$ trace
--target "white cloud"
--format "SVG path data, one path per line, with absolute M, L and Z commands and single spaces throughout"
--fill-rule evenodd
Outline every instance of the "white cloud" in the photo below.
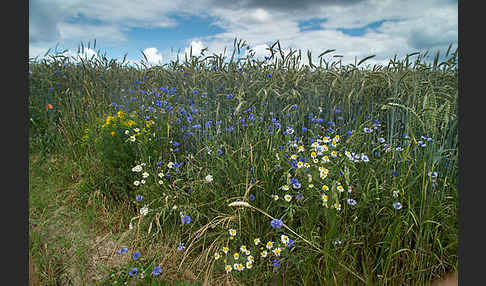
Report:
M 214 20 L 213 24 L 226 31 L 211 36 L 188 39 L 193 49 L 193 55 L 199 55 L 204 47 L 208 47 L 208 54 L 221 54 L 226 47 L 227 54 L 232 51 L 234 38 L 246 40 L 255 51 L 256 57 L 265 56 L 265 48 L 279 39 L 283 49 L 288 52 L 289 48 L 302 50 L 302 60 L 307 63 L 307 50 L 312 50 L 313 63 L 318 63 L 318 55 L 326 49 L 337 49 L 334 53 L 328 55 L 325 59 L 332 59 L 332 55 L 339 54 L 344 56 L 343 63 L 354 63 L 355 57 L 359 60 L 373 54 L 378 55 L 366 63 L 384 63 L 396 54 L 400 55 L 430 49 L 446 49 L 451 42 L 457 42 L 458 33 L 457 18 L 457 3 L 435 0 L 424 1 L 420 0 L 369 0 L 347 5 L 330 5 L 314 6 L 306 11 L 274 9 L 269 6 L 265 8 L 230 8 L 228 4 L 217 5 L 211 0 L 192 2 L 185 0 L 161 1 L 152 0 L 138 1 L 80 1 L 44 0 L 45 5 L 49 4 L 49 9 L 38 9 L 44 12 L 57 9 L 43 31 L 41 17 L 36 18 L 39 26 L 30 27 L 31 33 L 37 33 L 35 39 L 40 39 L 44 35 L 56 35 L 54 31 L 59 31 L 59 39 L 49 38 L 47 44 L 70 41 L 80 42 L 95 38 L 114 45 L 122 44 L 129 40 L 125 32 L 132 27 L 172 27 L 178 24 L 170 15 L 197 16 L 209 16 Z M 335 29 L 342 28 L 361 28 L 371 23 L 386 20 L 376 31 L 369 29 L 362 36 L 351 36 Z M 325 19 L 320 25 L 323 30 L 300 31 L 299 22 L 314 18 Z M 67 17 L 82 14 L 87 18 L 101 22 L 101 24 L 76 24 L 66 21 Z M 47 50 L 40 44 L 34 43 L 29 46 L 29 56 Z M 169 52 L 155 50 L 154 55 L 155 62 L 164 54 L 164 60 L 174 59 L 178 54 L 166 56 Z M 189 47 L 184 47 L 186 53 L 189 54 Z M 180 54 L 179 59 L 184 60 L 184 54 Z
M 158 49 L 154 47 L 149 47 L 151 48 L 146 48 L 143 52 L 145 55 L 147 59 L 147 63 L 150 65 L 161 65 L 163 57 L 162 56 L 159 52 Z
M 253 50 L 254 58 L 256 59 L 263 60 L 265 56 L 269 57 L 271 54 L 271 52 L 267 49 L 271 48 L 267 45 L 265 44 L 261 44 L 250 48 Z
M 185 52 L 189 58 L 189 56 L 191 51 L 191 46 L 192 48 L 192 56 L 200 56 L 202 51 L 205 47 L 202 41 L 191 41 L 190 46 L 185 48 Z
M 257 9 L 251 14 L 252 18 L 259 22 L 264 22 L 270 18 L 270 14 L 266 11 L 263 9 L 259 9 L 261 8 Z

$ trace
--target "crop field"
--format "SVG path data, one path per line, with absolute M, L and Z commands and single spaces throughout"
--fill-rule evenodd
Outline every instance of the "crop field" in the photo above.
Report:
M 440 51 L 446 60 L 439 62 L 439 52 L 428 61 L 426 54 L 412 53 L 401 59 L 393 58 L 385 65 L 368 64 L 371 56 L 344 66 L 334 50 L 326 50 L 319 55 L 320 62 L 313 62 L 310 52 L 293 51 L 284 55 L 278 41 L 271 46 L 271 56 L 261 60 L 240 56 L 248 47 L 245 41 L 235 41 L 231 56 L 216 55 L 193 56 L 162 66 L 133 66 L 103 57 L 74 61 L 64 56 L 56 55 L 29 62 L 29 253 L 32 285 L 429 285 L 432 281 L 458 270 L 458 122 L 457 109 L 458 87 L 457 51 Z

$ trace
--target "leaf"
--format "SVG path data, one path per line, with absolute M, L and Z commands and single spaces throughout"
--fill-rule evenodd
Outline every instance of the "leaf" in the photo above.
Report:
M 377 55 L 372 55 L 367 57 L 366 57 L 359 61 L 357 65 L 358 66 L 367 60 L 372 58 L 376 56 Z
M 336 50 L 334 49 L 329 49 L 325 51 L 319 55 L 319 58 L 323 56 L 328 53 L 333 52 Z

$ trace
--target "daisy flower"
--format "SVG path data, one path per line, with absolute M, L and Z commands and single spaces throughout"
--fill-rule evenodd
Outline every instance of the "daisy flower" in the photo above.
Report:
M 143 178 L 147 178 L 149 175 L 149 173 L 148 172 L 144 172 L 142 175 Z
M 135 142 L 136 140 L 135 135 L 134 137 L 133 135 L 129 137 L 129 139 L 131 142 Z
M 228 273 L 232 271 L 232 266 L 230 265 L 226 265 L 225 268 L 226 273 Z
M 280 256 L 281 250 L 281 248 L 279 247 L 272 250 L 272 251 L 277 257 Z
M 254 244 L 257 246 L 261 241 L 260 238 L 255 238 L 254 240 Z
M 165 177 L 164 176 L 164 173 L 160 172 L 159 174 L 158 172 L 158 176 L 161 178 Z
M 247 269 L 251 269 L 252 267 L 252 262 L 248 261 L 246 263 L 246 267 Z
M 271 249 L 273 246 L 273 242 L 272 241 L 268 241 L 266 245 L 267 250 L 268 249 Z
M 230 229 L 229 231 L 229 235 L 234 237 L 235 235 L 236 237 L 236 230 L 234 229 Z
M 214 259 L 216 260 L 220 259 L 221 256 L 220 255 L 217 251 L 214 255 Z
M 328 197 L 324 192 L 321 196 L 322 200 L 325 202 L 329 201 L 328 200 Z
M 290 156 L 290 159 L 293 160 L 297 160 L 297 158 L 298 158 L 296 154 L 294 154 Z
M 247 258 L 249 262 L 253 263 L 254 261 L 254 257 L 251 255 L 250 254 Z
M 238 271 L 243 271 L 245 267 L 244 266 L 244 265 L 240 263 L 239 265 L 238 263 Z
M 226 255 L 228 253 L 229 249 L 229 248 L 225 246 L 225 247 L 222 248 L 222 250 Z
M 237 252 L 233 254 L 234 259 L 237 260 L 239 259 L 239 252 L 238 254 Z
M 282 190 L 287 191 L 289 190 L 289 186 L 287 185 L 283 185 L 281 188 Z
M 328 191 L 329 189 L 330 188 L 326 185 L 323 185 L 321 189 L 324 191 Z
M 342 185 L 338 185 L 337 188 L 338 191 L 342 193 L 344 190 L 343 186 Z
M 213 176 L 209 174 L 205 177 L 206 182 L 210 183 L 211 182 L 213 181 Z
M 268 256 L 268 252 L 265 250 L 261 252 L 261 257 L 266 258 Z
M 340 209 L 341 211 L 341 204 L 339 202 L 335 202 L 337 203 L 334 203 L 334 208 L 339 211 Z
M 247 248 L 246 245 L 242 245 L 240 248 L 240 251 L 244 253 L 247 252 Z
M 284 245 L 288 244 L 289 240 L 289 237 L 285 235 L 284 236 L 282 233 L 281 238 L 282 243 L 286 244 Z
M 140 165 L 138 165 L 132 168 L 133 173 L 134 172 L 141 172 L 142 170 L 142 166 Z
M 140 209 L 140 214 L 143 216 L 147 215 L 149 210 L 148 207 L 145 206 Z
M 337 156 L 337 152 L 336 151 L 332 151 L 331 153 L 331 157 L 336 158 Z
M 292 200 L 292 196 L 288 194 L 287 193 L 284 197 L 284 199 L 288 202 L 290 202 Z
M 135 180 L 133 184 L 136 186 L 139 186 L 140 185 L 140 181 L 136 180 L 136 182 Z

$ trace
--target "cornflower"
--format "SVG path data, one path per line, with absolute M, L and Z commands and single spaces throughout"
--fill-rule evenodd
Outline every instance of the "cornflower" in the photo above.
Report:
M 159 266 L 155 266 L 152 272 L 153 275 L 157 276 L 162 273 L 162 268 Z
M 281 220 L 277 219 L 273 219 L 271 222 L 271 226 L 274 228 L 280 229 L 282 227 L 283 223 Z
M 182 216 L 181 217 L 181 221 L 183 225 L 185 224 L 189 224 L 191 220 L 191 217 L 186 215 Z

